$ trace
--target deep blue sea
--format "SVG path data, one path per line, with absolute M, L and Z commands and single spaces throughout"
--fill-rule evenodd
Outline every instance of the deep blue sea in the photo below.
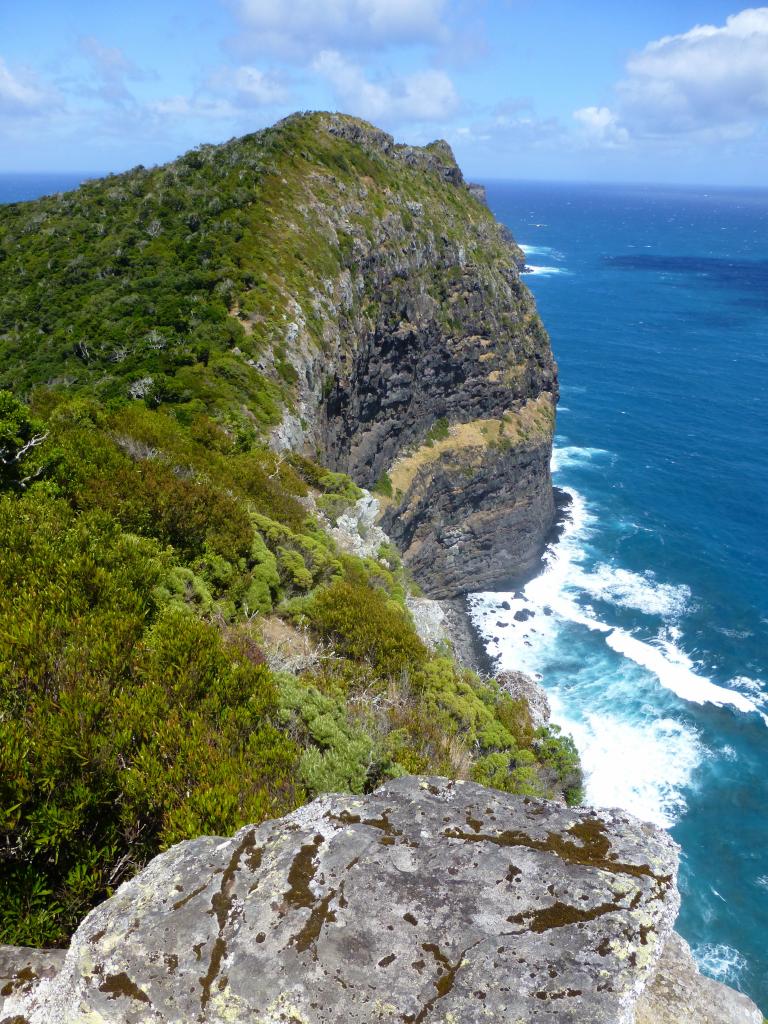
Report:
M 520 592 L 476 595 L 469 601 L 490 653 L 505 667 L 523 667 L 538 675 L 550 694 L 555 719 L 574 735 L 586 766 L 588 802 L 623 808 L 668 827 L 682 848 L 681 881 L 683 900 L 678 926 L 705 972 L 746 992 L 768 1013 L 768 506 L 768 191 L 496 182 L 488 185 L 489 205 L 525 248 L 528 276 L 560 366 L 561 393 L 553 467 L 555 483 L 573 498 L 563 535 L 546 553 L 544 571 Z M 524 606 L 536 614 L 522 623 L 512 617 Z
M 76 188 L 84 181 L 93 176 L 85 173 L 64 172 L 38 173 L 18 174 L 0 173 L 0 204 L 22 201 Z
M 766 540 L 768 492 L 768 192 L 648 187 L 488 183 L 488 203 L 526 249 L 532 287 L 559 361 L 562 391 L 554 460 L 555 480 L 573 499 L 562 536 L 546 553 L 544 571 L 518 593 L 476 595 L 471 601 L 475 620 L 500 664 L 538 673 L 549 692 L 556 720 L 575 735 L 585 765 L 590 803 L 621 807 L 670 828 L 682 847 L 681 886 L 684 901 L 678 925 L 705 972 L 747 992 L 768 1013 L 768 546 Z M 75 187 L 87 175 L 0 176 L 0 203 Z M 523 606 L 536 614 L 521 624 L 512 617 Z

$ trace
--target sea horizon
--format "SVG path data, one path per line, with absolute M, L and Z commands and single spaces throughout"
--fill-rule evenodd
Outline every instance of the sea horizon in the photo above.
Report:
M 727 193 L 752 193 L 768 195 L 768 185 L 719 183 L 697 181 L 676 182 L 672 181 L 637 179 L 623 181 L 615 179 L 526 177 L 512 178 L 505 176 L 500 177 L 479 173 L 465 172 L 465 180 L 489 186 L 509 184 L 517 186 L 550 186 L 597 187 L 616 190 L 638 188 L 692 191 L 710 190 Z M 124 174 L 135 168 L 127 167 L 118 170 L 28 171 L 12 171 L 0 170 L 0 204 L 27 201 L 61 191 L 70 191 L 86 181 Z M 29 183 L 34 179 L 50 179 L 54 186 L 51 192 L 38 192 L 25 198 L 13 197 L 9 188 L 10 198 L 4 198 L 3 184 L 10 185 L 12 180 L 18 183 L 20 178 Z M 145 165 L 148 170 L 164 165 L 164 163 Z M 175 159 L 184 154 L 179 153 Z

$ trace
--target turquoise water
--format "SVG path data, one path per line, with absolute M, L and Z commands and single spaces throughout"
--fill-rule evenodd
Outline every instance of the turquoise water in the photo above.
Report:
M 765 537 L 768 492 L 768 192 L 646 187 L 490 183 L 489 205 L 527 250 L 528 276 L 560 365 L 562 392 L 553 465 L 555 482 L 573 498 L 563 537 L 547 552 L 544 572 L 521 592 L 471 597 L 474 618 L 499 662 L 538 673 L 551 696 L 556 718 L 575 734 L 587 770 L 589 802 L 623 807 L 670 828 L 682 848 L 680 929 L 705 972 L 748 993 L 768 1013 L 768 717 L 768 548 Z M 523 607 L 535 614 L 521 623 L 512 616 Z
M 768 551 L 762 534 L 768 505 L 768 415 L 768 192 L 491 183 L 489 205 L 528 249 L 527 261 L 535 270 L 529 277 L 562 370 L 554 480 L 573 497 L 563 538 L 547 553 L 545 571 L 518 594 L 480 594 L 473 599 L 475 620 L 487 635 L 489 651 L 503 663 L 541 674 L 559 719 L 575 734 L 588 772 L 588 797 L 596 804 L 622 806 L 671 828 L 682 848 L 680 929 L 708 973 L 747 992 L 768 1011 L 768 818 L 764 812 L 768 771 L 768 689 Z M 75 187 L 85 175 L 0 176 L 0 203 Z M 522 624 L 512 616 L 522 606 L 535 613 Z

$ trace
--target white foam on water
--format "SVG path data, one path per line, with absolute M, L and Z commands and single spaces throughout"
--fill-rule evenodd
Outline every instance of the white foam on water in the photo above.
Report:
M 761 679 L 754 679 L 743 675 L 735 677 L 730 681 L 729 686 L 747 693 L 751 696 L 755 703 L 762 706 L 768 703 L 768 684 Z
M 584 773 L 587 804 L 599 807 L 621 807 L 640 818 L 666 828 L 672 827 L 686 811 L 684 794 L 702 757 L 702 748 L 695 732 L 670 718 L 647 718 L 636 721 L 623 720 L 615 714 L 587 713 L 580 719 L 568 718 L 558 697 L 553 695 L 553 718 L 572 734 L 580 753 Z
M 522 272 L 526 274 L 537 275 L 548 275 L 559 274 L 570 275 L 571 271 L 567 270 L 566 268 L 541 265 L 526 264 Z
M 597 806 L 617 806 L 664 827 L 671 827 L 686 810 L 685 794 L 703 757 L 708 755 L 695 729 L 648 705 L 640 705 L 648 672 L 660 685 L 685 701 L 731 708 L 744 713 L 761 712 L 752 694 L 762 684 L 740 677 L 728 687 L 718 686 L 700 672 L 679 645 L 681 633 L 675 624 L 690 605 L 690 588 L 658 580 L 653 572 L 636 573 L 602 562 L 587 568 L 598 523 L 583 497 L 571 487 L 564 488 L 571 498 L 558 541 L 546 549 L 541 573 L 519 590 L 511 593 L 485 592 L 470 596 L 470 613 L 491 655 L 502 669 L 520 669 L 540 678 L 543 669 L 555 721 L 574 736 L 584 767 L 588 802 Z M 607 648 L 622 659 L 614 666 L 593 652 L 582 669 L 584 685 L 547 670 L 547 663 L 558 665 L 557 645 L 562 642 L 565 658 L 572 657 L 575 645 L 591 643 L 582 629 L 603 637 Z M 645 640 L 610 622 L 608 613 L 598 615 L 590 599 L 660 617 L 665 626 L 653 640 Z M 553 452 L 553 471 L 604 462 L 613 454 L 603 449 L 562 446 Z
M 725 944 L 715 944 L 711 943 L 698 945 L 692 948 L 694 958 L 703 973 L 719 982 L 732 985 L 738 981 L 739 976 L 747 966 L 746 958 L 736 949 Z
M 662 685 L 682 699 L 700 705 L 708 703 L 720 707 L 730 706 L 744 713 L 758 712 L 768 726 L 768 716 L 762 713 L 754 702 L 743 694 L 715 684 L 706 677 L 695 672 L 692 659 L 671 641 L 660 636 L 653 642 L 642 641 L 620 628 L 615 628 L 606 637 L 606 642 L 613 650 L 653 673 Z
M 558 261 L 563 261 L 565 258 L 564 254 L 553 247 L 547 246 L 533 245 L 520 243 L 519 247 L 526 255 L 543 256 L 551 257 Z
M 744 713 L 759 712 L 768 726 L 768 716 L 763 714 L 755 701 L 737 690 L 717 685 L 696 671 L 692 660 L 675 642 L 681 635 L 672 624 L 652 642 L 641 640 L 627 631 L 600 620 L 592 608 L 579 602 L 578 594 L 614 601 L 617 605 L 636 608 L 646 613 L 674 619 L 684 612 L 691 595 L 688 586 L 658 582 L 651 571 L 639 574 L 601 564 L 588 573 L 581 566 L 586 554 L 584 544 L 594 532 L 596 520 L 583 499 L 574 489 L 563 488 L 572 497 L 561 539 L 549 549 L 544 558 L 544 571 L 524 588 L 524 597 L 532 606 L 549 607 L 556 617 L 606 634 L 606 643 L 614 651 L 655 675 L 660 684 L 682 699 L 698 704 L 709 703 L 719 707 L 729 706 Z M 552 460 L 557 469 L 611 454 L 600 449 L 566 447 Z M 547 633 L 551 636 L 555 624 L 547 625 Z
M 590 572 L 581 574 L 578 581 L 581 589 L 593 597 L 623 607 L 636 609 L 646 614 L 660 616 L 664 618 L 678 618 L 686 611 L 691 595 L 689 586 L 660 583 L 656 581 L 654 573 L 649 570 L 640 574 L 606 564 L 599 564 Z
M 692 775 L 703 754 L 695 731 L 671 719 L 642 714 L 629 719 L 611 711 L 578 707 L 578 695 L 549 686 L 548 693 L 553 709 L 553 719 L 575 738 L 584 767 L 587 802 L 598 807 L 622 807 L 641 818 L 669 828 L 686 810 L 683 790 L 690 785 Z M 566 487 L 571 500 L 559 540 L 545 553 L 543 571 L 520 591 L 505 594 L 488 592 L 471 596 L 470 611 L 492 657 L 497 657 L 501 668 L 517 668 L 537 675 L 563 628 L 571 624 L 598 634 L 610 635 L 612 627 L 598 618 L 592 608 L 578 601 L 585 570 L 581 567 L 597 524 L 580 493 Z M 621 697 L 626 687 L 634 693 L 637 679 L 624 679 L 620 667 L 611 678 L 610 708 L 622 707 Z M 610 454 L 599 449 L 583 450 L 571 449 L 569 457 L 587 459 Z M 514 614 L 525 611 L 536 614 L 522 622 L 515 621 Z
M 612 453 L 600 448 L 569 446 L 557 446 L 553 450 L 551 460 L 551 470 L 553 474 L 557 473 L 574 466 L 584 466 L 596 459 L 604 456 L 613 458 Z

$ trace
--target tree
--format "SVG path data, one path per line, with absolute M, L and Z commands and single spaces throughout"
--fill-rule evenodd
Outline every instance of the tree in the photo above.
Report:
M 35 465 L 34 452 L 45 441 L 48 436 L 31 417 L 28 408 L 9 391 L 0 391 L 0 489 L 8 488 L 23 489 L 41 474 L 43 466 L 39 464 Z

